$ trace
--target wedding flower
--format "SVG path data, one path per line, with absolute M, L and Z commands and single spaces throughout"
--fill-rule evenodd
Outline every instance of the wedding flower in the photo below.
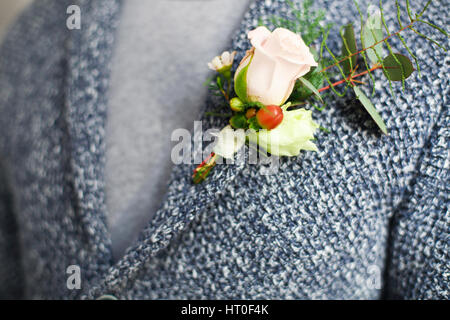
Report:
M 213 149 L 214 153 L 224 158 L 230 159 L 233 158 L 234 154 L 240 150 L 245 143 L 245 133 L 243 130 L 237 131 L 233 130 L 233 128 L 229 125 L 224 128 L 216 135 L 215 135 L 218 139 L 217 143 Z
M 241 62 L 235 74 L 235 91 L 241 100 L 254 102 L 257 101 L 267 105 L 276 105 L 280 106 L 288 99 L 292 92 L 297 79 L 309 72 L 311 67 L 318 65 L 310 51 L 300 36 L 284 28 L 278 28 L 271 32 L 265 27 L 259 27 L 249 33 L 248 36 L 253 47 L 247 54 Z
M 208 63 L 208 67 L 212 70 L 222 73 L 225 71 L 229 71 L 231 68 L 236 54 L 236 50 L 231 53 L 228 52 L 228 51 L 224 51 L 221 56 L 216 56 L 212 61 Z
M 248 134 L 249 141 L 258 145 L 266 150 L 273 155 L 280 156 L 298 156 L 301 150 L 317 151 L 317 146 L 310 140 L 314 139 L 314 133 L 319 127 L 312 119 L 312 111 L 303 109 L 304 108 L 291 111 L 286 111 L 290 104 L 287 104 L 282 107 L 284 116 L 283 120 L 279 126 L 271 130 L 265 130 L 253 131 Z

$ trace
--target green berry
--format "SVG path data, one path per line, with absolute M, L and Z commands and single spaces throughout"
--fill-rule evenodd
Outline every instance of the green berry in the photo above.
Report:
M 236 97 L 230 100 L 230 106 L 232 110 L 236 112 L 240 112 L 244 110 L 245 108 L 245 106 L 243 102 L 237 97 Z

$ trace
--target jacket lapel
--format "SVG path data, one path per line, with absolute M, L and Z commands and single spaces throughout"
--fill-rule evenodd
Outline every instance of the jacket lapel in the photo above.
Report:
M 110 64 L 114 47 L 114 38 L 119 19 L 121 0 L 102 0 L 100 1 L 79 1 L 82 17 L 81 30 L 70 31 L 68 50 L 69 56 L 69 71 L 67 77 L 67 119 L 71 141 L 71 152 L 77 215 L 85 231 L 87 242 L 94 254 L 100 250 L 103 256 L 107 256 L 110 260 L 102 262 L 111 267 L 111 239 L 106 223 L 107 211 L 105 201 L 105 129 L 107 109 L 107 93 L 110 76 Z M 173 238 L 182 233 L 193 219 L 207 210 L 223 194 L 242 168 L 243 164 L 227 165 L 217 165 L 205 184 L 193 185 L 191 177 L 196 165 L 176 165 L 171 175 L 167 194 L 154 218 L 141 234 L 138 241 L 118 263 L 110 269 L 103 283 L 119 282 L 123 285 L 133 277 L 142 264 L 167 246 Z M 204 117 L 202 123 L 204 131 L 210 128 L 221 128 L 226 125 L 223 119 Z M 215 108 L 215 102 L 209 99 L 202 113 Z M 99 295 L 105 290 L 98 289 Z
M 168 190 L 162 204 L 150 223 L 142 232 L 136 244 L 128 249 L 126 255 L 111 268 L 106 276 L 98 285 L 90 291 L 88 297 L 94 299 L 106 294 L 118 294 L 117 290 L 124 288 L 135 278 L 146 262 L 168 246 L 170 242 L 182 233 L 196 217 L 204 213 L 211 207 L 215 205 L 217 199 L 227 192 L 233 192 L 233 182 L 244 167 L 243 161 L 235 164 L 218 164 L 205 182 L 198 185 L 192 184 L 192 173 L 197 165 L 182 165 L 174 166 L 171 175 Z M 221 129 L 225 124 L 219 123 L 203 118 L 202 124 L 208 127 L 213 126 Z M 213 109 L 213 105 L 209 105 L 205 110 Z
M 76 214 L 85 234 L 84 241 L 93 257 L 109 257 L 107 261 L 95 261 L 99 264 L 111 263 L 111 243 L 106 222 L 105 191 L 104 184 L 105 144 L 104 138 L 107 106 L 106 95 L 110 73 L 110 63 L 113 47 L 114 33 L 117 25 L 120 1 L 116 0 L 83 1 L 75 3 L 81 8 L 81 30 L 69 30 L 68 47 L 68 69 L 66 81 L 67 86 L 66 97 L 66 117 L 70 139 L 71 157 L 71 165 L 73 172 L 74 198 Z

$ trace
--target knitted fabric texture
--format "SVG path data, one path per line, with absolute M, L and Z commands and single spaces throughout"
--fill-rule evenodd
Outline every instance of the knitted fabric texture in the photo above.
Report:
M 0 281 L 7 279 L 9 270 L 19 270 L 16 277 L 0 290 L 1 297 L 23 294 L 26 298 L 96 298 L 107 293 L 125 299 L 303 299 L 450 298 L 448 166 L 449 121 L 448 100 L 448 56 L 424 41 L 416 41 L 414 35 L 407 37 L 407 42 L 421 61 L 423 76 L 408 79 L 406 93 L 402 93 L 399 85 L 395 86 L 396 100 L 391 98 L 387 86 L 378 84 L 373 100 L 390 130 L 390 136 L 382 136 L 352 95 L 345 99 L 329 98 L 327 110 L 313 113 L 316 122 L 330 130 L 330 134 L 320 133 L 316 142 L 320 152 L 307 152 L 296 158 L 283 158 L 277 175 L 261 175 L 261 166 L 247 164 L 219 165 L 203 185 L 193 185 L 190 177 L 195 165 L 175 165 L 166 196 L 154 218 L 141 234 L 139 239 L 116 264 L 112 264 L 110 238 L 106 225 L 104 197 L 104 135 L 110 63 L 120 3 L 115 1 L 80 1 L 84 24 L 79 32 L 64 30 L 65 1 L 36 1 L 11 31 L 0 52 L 0 153 L 6 184 L 0 191 L 8 201 L 0 206 Z M 252 4 L 230 46 L 238 52 L 238 61 L 250 46 L 246 35 L 262 18 L 267 24 L 271 15 L 289 15 L 288 3 L 278 0 L 258 0 Z M 315 0 L 315 7 L 327 9 L 326 19 L 339 25 L 360 20 L 352 1 Z M 432 2 L 425 19 L 444 26 L 449 4 Z M 82 290 L 69 290 L 66 286 L 68 265 L 79 265 L 82 271 Z M 203 129 L 224 127 L 224 119 L 202 116 Z M 388 25 L 396 22 L 395 1 L 385 1 L 385 13 Z M 428 28 L 428 33 L 448 47 L 448 39 Z M 217 109 L 219 102 L 212 98 L 205 103 L 205 111 Z M 336 29 L 329 45 L 337 51 L 340 44 Z M 394 39 L 392 44 L 396 51 L 402 51 L 401 43 Z M 412 1 L 413 10 L 421 9 L 422 1 Z M 363 8 L 368 2 L 360 1 Z

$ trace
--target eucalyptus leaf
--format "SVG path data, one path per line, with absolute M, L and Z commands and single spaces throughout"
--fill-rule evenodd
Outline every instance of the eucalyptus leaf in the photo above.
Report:
M 383 63 L 385 67 L 383 71 L 387 78 L 393 81 L 402 81 L 402 74 L 403 72 L 404 79 L 408 78 L 414 70 L 413 66 L 410 60 L 407 56 L 401 54 L 395 53 L 395 54 L 391 54 L 384 59 Z M 400 62 L 400 66 L 398 62 Z M 396 58 L 398 61 L 397 63 Z M 394 56 L 395 55 L 395 59 Z
M 378 12 L 368 17 L 368 18 L 362 29 L 362 40 L 364 49 L 370 47 L 376 43 L 382 40 L 384 36 L 383 34 L 381 14 Z M 383 45 L 383 41 L 372 48 L 367 50 L 367 55 L 370 61 L 374 64 L 378 62 L 377 55 L 382 58 L 384 50 Z
M 387 135 L 388 134 L 386 126 L 383 120 L 369 99 L 364 93 L 363 91 L 358 88 L 358 87 L 354 86 L 353 88 L 357 98 L 362 104 L 372 118 L 383 133 Z
M 304 86 L 310 90 L 313 94 L 317 96 L 319 100 L 323 103 L 322 97 L 321 97 L 319 92 L 317 88 L 309 81 L 303 77 L 300 77 L 299 80 Z
M 290 97 L 288 101 L 304 101 L 314 93 L 305 86 L 298 80 L 295 85 L 293 92 Z M 319 71 L 323 68 L 320 63 L 319 66 L 312 70 L 307 74 L 303 78 L 307 80 L 312 84 L 313 84 L 315 88 L 322 88 L 324 81 L 324 73 Z
M 345 57 L 349 56 L 357 52 L 357 46 L 355 34 L 354 29 L 352 24 L 349 24 L 344 27 L 343 39 L 342 50 L 342 55 Z M 357 60 L 357 56 L 355 55 L 348 59 L 343 62 L 344 73 L 345 72 L 346 74 L 350 74 L 351 70 L 355 67 Z M 344 41 L 345 38 L 345 43 Z

